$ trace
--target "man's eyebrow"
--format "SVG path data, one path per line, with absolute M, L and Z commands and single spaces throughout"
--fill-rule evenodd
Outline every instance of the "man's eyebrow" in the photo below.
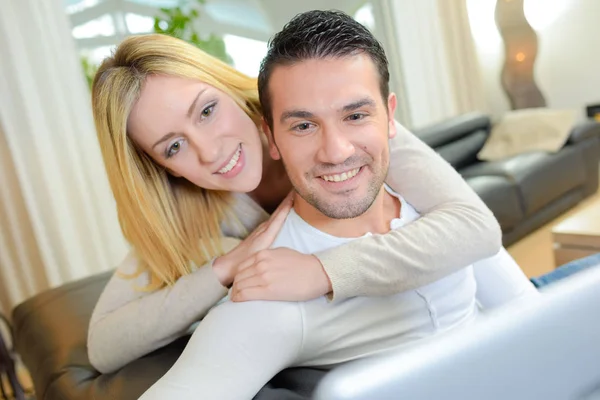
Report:
M 280 123 L 284 123 L 287 119 L 294 118 L 313 118 L 314 114 L 308 111 L 302 110 L 291 110 L 283 112 L 280 118 Z
M 200 90 L 196 97 L 190 106 L 187 113 L 188 118 L 191 117 L 192 114 L 196 106 L 197 102 L 199 98 L 206 90 L 207 89 L 203 89 L 201 90 Z
M 343 112 L 349 112 L 361 108 L 365 106 L 376 107 L 376 104 L 374 100 L 368 97 L 364 97 L 366 98 L 363 98 L 348 104 L 344 106 L 341 110 Z

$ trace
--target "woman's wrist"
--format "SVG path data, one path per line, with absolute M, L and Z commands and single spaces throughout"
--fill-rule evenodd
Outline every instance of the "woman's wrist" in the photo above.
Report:
M 226 255 L 218 257 L 214 260 L 212 265 L 213 271 L 217 277 L 221 285 L 228 288 L 232 285 L 234 277 L 232 273 L 232 269 L 230 260 L 228 259 Z
M 333 289 L 331 279 L 327 273 L 327 272 L 321 261 L 317 256 L 313 255 L 312 255 L 318 262 L 321 268 L 323 288 L 325 289 L 325 293 L 322 294 L 324 295 L 328 295 L 332 293 Z

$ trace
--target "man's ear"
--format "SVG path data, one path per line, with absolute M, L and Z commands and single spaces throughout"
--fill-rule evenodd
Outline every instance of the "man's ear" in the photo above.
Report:
M 388 99 L 387 105 L 388 109 L 388 121 L 389 127 L 388 131 L 389 133 L 388 135 L 389 139 L 395 137 L 397 133 L 394 115 L 397 104 L 397 98 L 394 92 L 389 94 Z
M 281 156 L 277 147 L 274 140 L 273 134 L 269 126 L 264 117 L 263 117 L 261 121 L 262 129 L 266 136 L 268 141 L 269 151 L 270 156 L 275 160 L 277 160 L 281 159 Z

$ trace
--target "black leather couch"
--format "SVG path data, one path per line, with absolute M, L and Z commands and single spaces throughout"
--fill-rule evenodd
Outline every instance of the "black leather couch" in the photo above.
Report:
M 460 172 L 494 212 L 504 231 L 505 244 L 511 243 L 573 205 L 596 190 L 598 183 L 598 164 L 600 156 L 600 125 L 591 122 L 575 127 L 565 148 L 556 154 L 534 153 L 521 155 L 501 162 L 483 163 L 477 161 L 476 155 L 489 135 L 490 119 L 480 114 L 468 114 L 416 132 L 424 141 L 433 147 Z M 13 312 L 16 348 L 31 373 L 39 400 L 62 400 L 107 399 L 124 400 L 135 399 L 172 365 L 185 345 L 188 338 L 183 338 L 128 365 L 115 373 L 102 375 L 91 366 L 87 357 L 86 344 L 88 323 L 94 306 L 111 273 L 104 273 L 42 293 L 22 303 Z M 274 378 L 254 399 L 260 400 L 287 400 L 307 399 L 325 373 L 319 369 L 299 368 L 285 370 Z
M 480 162 L 477 158 L 477 154 L 482 148 L 490 133 L 491 122 L 488 116 L 478 113 L 470 113 L 415 131 L 416 135 L 433 148 L 455 168 L 479 195 L 496 216 L 503 231 L 503 242 L 506 247 L 550 221 L 585 198 L 596 192 L 599 180 L 598 176 L 600 157 L 600 124 L 592 120 L 580 123 L 573 128 L 566 144 L 560 151 L 553 153 L 539 151 L 526 153 L 499 161 L 489 162 Z

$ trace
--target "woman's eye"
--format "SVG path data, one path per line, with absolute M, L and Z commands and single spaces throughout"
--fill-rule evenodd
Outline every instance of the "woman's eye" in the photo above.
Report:
M 214 110 L 215 104 L 212 104 L 208 106 L 201 111 L 201 119 L 205 119 L 207 118 L 212 114 Z
M 169 158 L 173 156 L 178 153 L 181 149 L 182 145 L 182 140 L 178 140 L 170 145 L 167 149 L 165 155 L 166 158 Z

